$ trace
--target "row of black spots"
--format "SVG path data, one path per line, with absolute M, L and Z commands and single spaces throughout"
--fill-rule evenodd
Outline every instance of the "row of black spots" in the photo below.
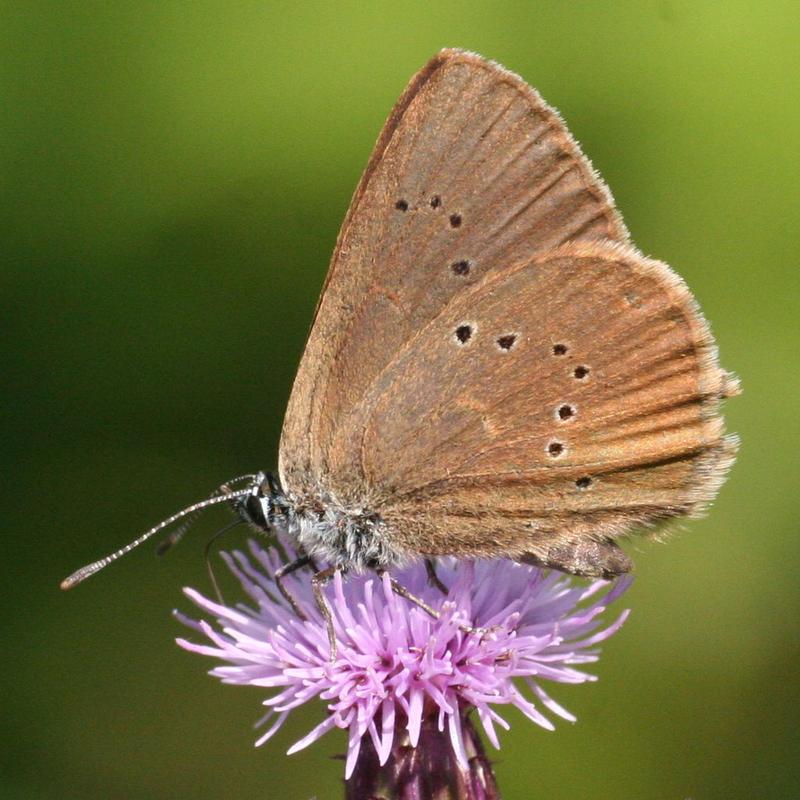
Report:
M 555 410 L 555 417 L 558 422 L 564 423 L 573 419 L 577 414 L 577 409 L 574 405 L 567 403 L 562 403 Z M 550 458 L 557 459 L 563 457 L 567 451 L 565 442 L 557 440 L 551 440 L 546 446 L 546 451 Z M 577 380 L 584 380 L 590 375 L 590 368 L 585 365 L 578 365 L 572 371 L 572 375 Z M 561 341 L 553 345 L 552 352 L 554 357 L 565 357 L 569 352 L 569 346 Z M 592 479 L 588 476 L 581 476 L 574 482 L 577 489 L 586 491 L 592 484 Z
M 461 213 L 454 213 L 449 216 L 449 223 L 452 228 L 459 228 L 463 221 Z M 410 206 L 407 200 L 400 198 L 394 204 L 395 209 L 401 212 L 407 212 Z M 442 198 L 438 195 L 434 195 L 429 199 L 429 204 L 432 209 L 436 210 L 442 207 Z
M 563 441 L 555 440 L 551 440 L 546 447 L 546 451 L 549 457 L 553 459 L 559 459 L 567 453 L 567 449 L 566 445 Z M 588 476 L 582 476 L 574 481 L 576 488 L 583 490 L 588 489 L 593 483 L 592 478 Z
M 589 375 L 591 371 L 590 367 L 582 364 L 575 367 L 572 371 L 573 377 L 578 380 L 585 380 Z M 562 357 L 567 355 L 569 351 L 569 346 L 564 343 L 557 343 L 553 345 L 552 352 L 555 357 Z
M 395 209 L 402 212 L 406 212 L 409 208 L 409 202 L 402 198 L 395 201 Z M 429 204 L 434 210 L 439 208 L 442 204 L 441 198 L 437 195 L 435 195 L 430 199 Z
M 499 349 L 503 351 L 510 351 L 517 343 L 518 335 L 514 333 L 500 335 L 495 341 Z M 472 336 L 472 330 L 469 325 L 465 324 L 458 327 L 455 333 L 457 340 L 465 344 Z M 470 262 L 464 260 L 451 263 L 451 270 L 458 275 L 467 275 L 471 267 Z M 576 366 L 572 373 L 576 380 L 585 380 L 590 372 L 590 368 L 584 365 Z M 576 413 L 574 407 L 567 405 L 563 405 L 558 410 L 558 417 L 563 420 L 570 418 Z M 566 345 L 556 345 L 553 349 L 564 347 Z
M 467 344 L 472 338 L 475 332 L 475 327 L 471 324 L 467 323 L 463 323 L 456 328 L 453 333 L 455 341 L 461 345 Z M 514 333 L 502 335 L 496 338 L 495 342 L 499 350 L 503 352 L 507 352 L 514 348 L 517 342 L 518 335 Z
M 457 228 L 461 226 L 462 222 L 462 216 L 458 213 L 454 213 L 449 216 L 449 223 L 452 228 Z M 429 201 L 429 204 L 432 209 L 436 210 L 442 207 L 443 204 L 441 196 L 437 195 L 432 195 Z

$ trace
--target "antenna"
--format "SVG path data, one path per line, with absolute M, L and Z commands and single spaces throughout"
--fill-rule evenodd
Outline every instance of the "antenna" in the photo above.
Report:
M 210 506 L 247 496 L 252 492 L 252 486 L 248 488 L 220 496 L 207 498 L 184 509 L 164 520 L 121 549 L 99 560 L 82 567 L 61 582 L 60 587 L 64 590 L 69 590 L 117 559 L 126 554 L 172 523 L 188 515 L 201 510 Z
M 190 515 L 188 519 L 176 529 L 169 534 L 167 538 L 158 545 L 156 552 L 158 556 L 163 556 L 182 540 L 184 536 L 190 529 L 200 516 L 200 512 L 196 512 Z M 213 498 L 223 493 L 228 499 L 233 495 L 234 485 L 243 481 L 247 481 L 251 488 L 254 483 L 258 483 L 259 476 L 256 474 L 245 474 L 229 480 L 211 493 L 210 497 Z

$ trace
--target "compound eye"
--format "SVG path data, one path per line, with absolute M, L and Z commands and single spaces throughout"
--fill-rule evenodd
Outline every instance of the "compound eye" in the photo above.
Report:
M 268 499 L 259 496 L 259 487 L 254 487 L 253 491 L 242 499 L 238 506 L 239 516 L 246 522 L 262 530 L 269 530 L 269 525 L 266 519 L 269 511 Z

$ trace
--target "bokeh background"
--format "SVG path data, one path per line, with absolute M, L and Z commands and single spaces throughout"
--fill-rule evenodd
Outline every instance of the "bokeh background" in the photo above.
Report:
M 714 327 L 725 366 L 741 374 L 745 394 L 728 404 L 729 427 L 743 437 L 740 457 L 709 518 L 688 523 L 669 544 L 634 546 L 638 578 L 627 599 L 634 612 L 623 632 L 606 645 L 597 685 L 557 688 L 556 694 L 580 719 L 547 734 L 514 714 L 496 766 L 506 798 L 794 798 L 800 796 L 797 720 L 800 541 L 798 483 L 800 175 L 800 17 L 797 4 L 660 0 L 608 3 L 514 2 L 361 3 L 167 2 L 4 3 L 0 22 L 2 330 L 3 715 L 1 795 L 10 798 L 340 798 L 344 738 L 333 736 L 288 759 L 285 749 L 321 718 L 322 706 L 303 709 L 266 748 L 252 749 L 261 693 L 219 684 L 204 674 L 212 664 L 176 648 L 172 607 L 189 608 L 180 586 L 207 586 L 201 544 L 227 515 L 219 510 L 174 554 L 160 561 L 145 547 L 67 596 L 57 589 L 66 572 L 116 547 L 234 474 L 274 466 L 283 410 L 339 225 L 381 124 L 411 74 L 443 45 L 475 49 L 521 74 L 558 108 L 610 185 L 639 247 L 673 264 L 692 286 Z

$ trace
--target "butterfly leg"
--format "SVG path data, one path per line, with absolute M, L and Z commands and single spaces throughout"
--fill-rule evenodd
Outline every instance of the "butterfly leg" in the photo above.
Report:
M 390 581 L 393 592 L 416 605 L 428 614 L 433 618 L 438 620 L 441 616 L 441 612 L 435 609 L 421 598 L 414 594 L 395 579 L 390 576 Z M 458 628 L 466 633 L 482 635 L 489 633 L 491 629 L 473 626 L 466 624 L 459 624 Z M 379 570 L 378 574 L 383 575 L 386 570 Z
M 274 574 L 274 578 L 276 586 L 280 593 L 293 609 L 298 618 L 306 622 L 308 618 L 284 583 L 285 577 L 306 566 L 312 564 L 311 558 L 307 555 L 302 555 L 293 561 L 280 567 Z
M 331 566 L 316 573 L 312 579 L 312 588 L 317 606 L 322 616 L 325 621 L 330 650 L 330 661 L 332 662 L 336 660 L 337 649 L 333 617 L 330 607 L 324 595 L 323 588 L 331 581 L 338 570 L 337 567 Z
M 542 552 L 526 553 L 519 561 L 541 567 L 555 569 L 568 573 L 584 577 L 601 578 L 610 580 L 633 570 L 633 564 L 624 551 L 610 540 L 600 540 L 586 539 L 584 540 L 568 541 L 551 546 Z
M 449 594 L 449 589 L 440 579 L 437 575 L 435 565 L 432 559 L 426 557 L 424 561 L 428 579 L 428 583 L 438 589 L 446 596 Z
M 432 607 L 421 598 L 411 592 L 394 578 L 390 576 L 391 588 L 395 594 L 408 600 L 423 610 L 428 614 L 435 619 L 439 619 L 441 613 Z M 378 574 L 383 577 L 385 570 L 378 570 Z

